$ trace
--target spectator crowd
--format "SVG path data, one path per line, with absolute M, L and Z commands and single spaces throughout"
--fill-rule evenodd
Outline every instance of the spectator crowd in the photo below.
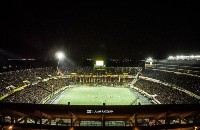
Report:
M 133 85 L 136 87 L 146 92 L 151 95 L 156 95 L 155 98 L 163 104 L 191 104 L 200 103 L 200 100 L 196 99 L 197 98 L 192 97 L 185 93 L 181 91 L 174 89 L 171 88 L 162 84 L 156 83 L 151 81 L 143 80 L 145 79 L 140 79 Z
M 28 86 L 21 90 L 14 93 L 7 97 L 2 100 L 4 102 L 13 102 L 30 103 L 39 102 L 44 98 L 50 94 L 54 92 L 60 88 L 60 87 L 68 85 L 68 81 L 65 79 L 60 78 L 56 79 L 50 77 L 56 76 L 55 75 L 55 69 L 51 68 L 36 68 L 34 69 L 29 69 L 13 71 L 6 72 L 0 73 L 0 97 L 1 97 L 11 92 L 16 89 L 25 85 L 29 85 Z M 48 79 L 48 81 L 44 81 L 44 79 Z
M 200 103 L 200 100 L 186 93 L 165 85 L 158 83 L 150 81 L 143 79 L 139 79 L 134 85 L 139 88 L 143 90 L 152 95 L 157 95 L 155 98 L 159 100 L 162 104 L 174 104 L 172 103 L 181 104 L 187 104 Z M 162 82 L 168 83 L 174 86 L 176 86 L 180 88 L 182 88 L 199 96 L 200 96 L 200 78 L 195 76 L 182 74 L 183 73 L 177 73 L 172 71 L 168 71 L 155 69 L 145 69 L 139 74 L 142 76 L 158 80 Z
M 32 103 L 39 103 L 46 97 L 50 95 L 58 90 L 63 87 L 68 85 L 73 84 L 79 85 L 84 83 L 87 84 L 91 83 L 93 84 L 99 84 L 112 86 L 117 85 L 117 82 L 121 81 L 122 84 L 118 85 L 124 85 L 132 82 L 133 78 L 125 78 L 119 79 L 119 77 L 107 77 L 107 75 L 121 75 L 125 74 L 132 75 L 136 75 L 140 70 L 140 68 L 136 69 L 132 67 L 108 67 L 104 69 L 100 70 L 89 67 L 72 67 L 68 68 L 62 68 L 60 69 L 64 76 L 69 75 L 75 74 L 84 75 L 97 75 L 97 78 L 93 77 L 77 77 L 75 76 L 71 78 L 65 78 L 61 77 L 53 78 L 57 74 L 55 69 L 51 68 L 40 68 L 12 71 L 0 73 L 0 97 L 1 97 L 24 85 L 28 85 L 28 86 L 19 91 L 17 91 L 3 99 L 2 102 L 9 102 Z M 165 85 L 158 83 L 142 79 L 138 79 L 134 86 L 139 88 L 152 95 L 157 95 L 154 97 L 163 104 L 173 104 L 171 103 L 180 104 L 187 104 L 200 103 L 200 101 L 188 94 L 183 92 L 176 89 L 173 89 Z M 195 76 L 187 75 L 179 73 L 175 73 L 172 71 L 168 71 L 152 69 L 145 69 L 139 74 L 142 76 L 151 78 L 159 80 L 179 87 L 192 92 L 200 97 L 200 78 Z
M 150 69 L 146 69 L 142 71 L 141 75 L 147 77 L 148 77 L 162 81 L 181 87 L 196 94 L 200 96 L 200 78 L 195 76 L 187 75 L 179 73 L 174 73 L 173 71 L 171 72 L 167 71 L 163 71 Z

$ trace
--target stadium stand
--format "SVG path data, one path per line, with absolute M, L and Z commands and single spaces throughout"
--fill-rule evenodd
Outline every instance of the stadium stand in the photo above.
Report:
M 55 70 L 52 68 L 37 68 L 35 69 L 30 69 L 13 71 L 0 73 L 0 81 L 1 79 L 0 86 L 0 97 L 2 97 L 7 94 L 11 95 L 9 98 L 13 99 L 13 100 L 6 99 L 7 101 L 16 101 L 19 102 L 23 100 L 20 100 L 20 98 L 25 97 L 29 95 L 29 98 L 25 99 L 26 98 L 22 99 L 25 100 L 31 99 L 31 101 L 35 100 L 30 98 L 34 97 L 34 95 L 31 96 L 30 94 L 36 90 L 38 91 L 38 96 L 40 92 L 41 96 L 43 93 L 41 95 L 42 90 L 42 88 L 39 89 L 39 87 L 40 86 L 46 87 L 45 83 L 42 82 L 43 79 L 47 79 L 55 75 Z M 29 85 L 28 87 L 22 90 L 20 89 L 22 91 L 14 92 L 24 85 Z M 14 100 L 15 94 L 16 95 L 17 95 L 19 94 L 19 98 L 16 100 L 16 99 Z M 41 92 L 36 89 L 37 87 Z M 23 95 L 21 94 L 18 93 L 25 93 Z M 13 94 L 11 93 L 16 92 Z M 51 83 L 50 81 L 49 83 Z M 40 85 L 38 86 L 36 85 Z M 22 101 L 24 102 L 26 101 Z M 27 100 L 26 102 L 28 102 Z M 21 96 L 23 97 L 20 97 Z M 17 101 L 18 100 L 20 101 Z
M 29 128 L 36 129 L 60 129 L 79 130 L 100 129 L 115 130 L 119 129 L 130 130 L 139 128 L 142 129 L 177 129 L 181 128 L 190 129 L 194 129 L 199 128 L 199 106 L 200 100 L 193 95 L 190 95 L 189 91 L 198 96 L 200 95 L 199 83 L 200 79 L 198 76 L 193 76 L 192 70 L 187 74 L 183 66 L 177 63 L 175 69 L 170 69 L 174 63 L 169 66 L 153 68 L 144 69 L 131 67 L 107 67 L 101 70 L 96 70 L 92 67 L 70 67 L 60 68 L 61 74 L 57 75 L 56 70 L 52 68 L 41 68 L 29 69 L 5 72 L 0 73 L 0 99 L 0 128 L 7 128 L 11 125 L 16 128 L 21 128 L 25 129 Z M 43 105 L 48 99 L 67 88 L 70 85 L 74 85 L 78 86 L 82 85 L 93 86 L 95 85 L 100 86 L 125 86 L 138 91 L 152 102 L 152 104 L 161 103 L 161 105 L 140 105 L 112 106 L 106 106 L 105 104 L 102 106 L 74 106 L 69 104 L 67 105 L 53 105 L 49 104 Z M 87 112 L 88 110 L 99 111 L 102 113 L 91 113 L 91 116 Z M 114 113 L 104 113 L 104 110 L 109 111 L 111 110 Z M 146 78 L 152 79 L 148 81 Z M 155 98 L 158 102 L 154 102 Z M 181 90 L 188 90 L 186 91 L 179 91 Z M 136 98 L 132 101 L 135 102 Z M 176 104 L 180 104 L 177 107 Z
M 187 75 L 179 73 L 176 73 L 172 71 L 172 72 L 167 71 L 163 71 L 151 69 L 146 69 L 142 71 L 141 75 L 155 79 L 163 81 L 169 83 L 174 84 L 185 89 L 190 91 L 198 95 L 200 95 L 200 88 L 199 90 L 200 82 L 200 78 L 198 77 Z
M 58 72 L 63 72 L 62 75 L 57 75 L 56 71 L 52 68 L 41 68 L 21 70 L 6 72 L 1 73 L 1 93 L 0 98 L 1 96 L 1 102 L 8 102 L 31 103 L 39 103 L 45 98 L 65 86 L 74 85 L 81 85 L 86 84 L 90 86 L 111 86 L 116 85 L 122 86 L 132 81 L 133 77 L 128 77 L 128 76 L 137 74 L 137 70 L 132 67 L 110 67 L 103 70 L 98 71 L 92 67 L 71 67 L 69 68 L 62 68 Z
M 48 96 L 65 86 L 72 85 L 83 85 L 83 84 L 91 86 L 99 85 L 108 86 L 121 86 L 130 84 L 136 77 L 134 77 L 140 70 L 129 67 L 108 67 L 105 69 L 100 71 L 95 69 L 91 67 L 66 67 L 60 69 L 64 76 L 64 78 L 52 78 L 56 76 L 55 70 L 52 68 L 41 68 L 21 70 L 6 72 L 1 73 L 0 77 L 1 81 L 1 88 L 0 95 L 1 97 L 9 93 L 11 93 L 7 96 L 0 102 L 8 102 L 31 103 L 39 103 L 43 100 Z M 162 84 L 149 81 L 140 78 L 134 85 L 136 87 L 146 92 L 151 95 L 156 95 L 155 98 L 163 104 L 188 104 L 199 103 L 199 99 L 194 98 L 190 95 L 176 89 L 173 89 Z M 200 95 L 199 84 L 200 86 L 200 78 L 198 77 L 183 74 L 172 71 L 163 70 L 155 69 L 143 69 L 140 75 L 154 79 L 174 85 L 192 92 L 197 95 Z M 11 92 L 22 86 L 28 84 L 28 86 L 19 91 L 12 93 Z M 133 77 L 125 77 L 128 76 L 133 75 Z M 121 79 L 118 77 L 121 76 Z
M 199 100 L 192 97 L 183 92 L 179 91 L 175 89 L 173 89 L 162 84 L 157 83 L 141 79 L 139 79 L 134 85 L 139 88 L 152 95 L 158 95 L 155 98 L 161 102 L 163 104 L 193 104 L 200 103 L 200 101 Z
M 15 93 L 10 96 L 9 96 L 2 101 L 7 102 L 24 103 L 40 103 L 44 98 L 53 93 L 59 89 L 63 86 L 65 86 L 69 83 L 65 80 L 67 79 L 52 79 L 47 82 L 39 82 L 38 84 L 32 85 L 29 86 L 20 91 L 15 92 Z
M 155 98 L 159 100 L 162 104 L 170 104 L 174 103 L 179 104 L 187 104 L 200 103 L 200 87 L 199 89 L 200 83 L 199 68 L 200 62 L 197 60 L 168 60 L 164 59 L 166 60 L 154 60 L 151 66 L 147 65 L 141 72 L 138 77 L 139 80 L 134 84 L 136 88 L 137 87 L 143 90 L 152 95 L 156 95 Z
M 5 72 L 0 73 L 0 87 L 1 85 L 0 92 L 0 96 L 1 96 L 5 93 L 13 89 L 24 85 L 25 83 L 25 81 L 32 82 L 36 81 L 34 80 L 44 79 L 50 76 L 56 75 L 55 74 L 55 70 L 52 68 L 38 68 L 34 69 L 31 69 L 21 70 Z

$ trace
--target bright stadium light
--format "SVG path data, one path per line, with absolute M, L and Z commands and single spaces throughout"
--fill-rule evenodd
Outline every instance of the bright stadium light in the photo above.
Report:
M 166 59 L 171 60 L 175 59 L 174 58 L 173 56 L 170 56 Z
M 63 52 L 59 51 L 55 54 L 55 55 L 58 60 L 57 69 L 59 65 L 59 62 L 63 60 L 65 58 L 65 54 Z
M 148 60 L 152 60 L 151 56 L 150 58 L 149 56 Z
M 193 55 L 191 55 L 190 58 L 195 58 L 195 56 Z
M 58 58 L 58 60 L 63 60 L 65 57 L 64 53 L 59 51 L 59 52 L 56 53 L 56 58 Z
M 153 62 L 153 58 L 151 57 L 149 57 L 145 60 L 148 62 Z
M 185 59 L 190 60 L 199 60 L 200 59 L 200 55 L 178 55 L 174 56 L 170 56 L 166 59 L 171 60 L 187 60 Z

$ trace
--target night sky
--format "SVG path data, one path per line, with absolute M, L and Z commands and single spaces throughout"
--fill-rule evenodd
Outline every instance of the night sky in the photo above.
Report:
M 15 58 L 19 57 L 24 58 L 52 58 L 57 50 L 63 50 L 70 59 L 75 60 L 79 60 L 87 58 L 95 58 L 99 57 L 108 58 L 132 58 L 143 59 L 150 56 L 156 58 L 166 58 L 170 55 L 185 54 L 200 54 L 199 40 L 199 17 L 200 17 L 198 5 L 197 3 L 189 1 L 161 1 L 143 1 L 140 3 L 134 3 L 116 2 L 107 4 L 102 2 L 84 3 L 66 3 L 55 1 L 40 1 L 36 2 L 16 1 L 15 2 L 11 1 L 1 3 L 1 12 L 0 29 L 1 35 L 0 42 L 0 52 L 1 57 L 10 57 Z

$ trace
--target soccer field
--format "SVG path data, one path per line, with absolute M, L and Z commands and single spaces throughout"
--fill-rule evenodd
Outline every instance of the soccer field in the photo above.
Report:
M 104 103 L 106 103 L 106 105 L 135 105 L 139 102 L 146 104 L 150 104 L 150 102 L 140 95 L 136 93 L 129 88 L 117 87 L 76 87 L 65 90 L 61 95 L 60 95 L 53 100 L 52 104 L 68 104 L 69 101 L 71 105 L 101 105 Z

